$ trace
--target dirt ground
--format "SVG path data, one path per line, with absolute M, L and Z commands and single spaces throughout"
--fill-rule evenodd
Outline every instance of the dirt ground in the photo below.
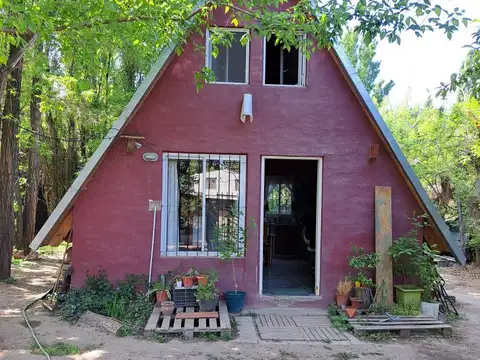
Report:
M 224 342 L 193 341 L 189 342 L 174 340 L 164 343 L 132 338 L 121 338 L 103 333 L 94 328 L 76 325 L 70 325 L 49 314 L 46 310 L 38 306 L 29 311 L 29 318 L 41 343 L 49 344 L 59 341 L 75 344 L 90 351 L 80 355 L 65 357 L 63 359 L 80 359 L 85 360 L 108 359 L 116 360 L 137 359 L 226 360 L 248 359 L 253 360 L 267 359 L 271 360 L 322 359 L 344 360 L 355 359 L 410 359 L 424 359 L 447 360 L 454 359 L 474 360 L 480 359 L 480 269 L 466 268 L 455 267 L 441 270 L 448 284 L 447 288 L 450 294 L 456 296 L 459 311 L 466 315 L 453 323 L 454 330 L 452 339 L 439 336 L 423 336 L 411 338 L 407 340 L 391 339 L 385 343 L 376 343 L 363 341 L 350 345 L 291 343 L 279 343 L 245 344 L 234 341 Z M 23 322 L 22 309 L 25 305 L 47 290 L 53 283 L 59 260 L 49 258 L 14 266 L 13 276 L 18 280 L 12 284 L 0 283 L 0 359 L 43 359 L 43 356 L 32 355 L 29 349 L 33 341 L 30 332 Z

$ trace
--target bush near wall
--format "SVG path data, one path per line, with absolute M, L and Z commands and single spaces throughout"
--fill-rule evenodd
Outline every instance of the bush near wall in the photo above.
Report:
M 98 275 L 88 275 L 85 284 L 84 288 L 73 288 L 65 295 L 60 305 L 60 316 L 66 320 L 72 322 L 77 321 L 82 314 L 88 310 L 103 315 L 115 318 L 122 321 L 123 325 L 120 331 L 120 335 L 132 335 L 141 333 L 152 311 L 154 305 L 152 299 L 144 294 L 147 287 L 146 276 L 131 275 L 127 275 L 125 280 L 118 280 L 114 288 L 109 281 L 105 271 L 101 271 Z

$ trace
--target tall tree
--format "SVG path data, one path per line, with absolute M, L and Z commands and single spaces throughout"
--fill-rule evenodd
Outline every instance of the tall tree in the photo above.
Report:
M 444 218 L 454 224 L 458 222 L 458 204 L 462 204 L 463 225 L 466 231 L 472 238 L 471 246 L 480 248 L 480 142 L 480 102 L 473 98 L 466 101 L 457 103 L 449 110 L 436 109 L 431 105 L 411 107 L 406 104 L 397 108 L 384 110 L 384 117 L 415 171 L 432 199 L 436 204 Z
M 341 42 L 349 59 L 356 70 L 358 75 L 373 99 L 375 100 L 377 104 L 381 105 L 384 99 L 390 92 L 394 85 L 394 81 L 392 80 L 387 81 L 378 79 L 381 62 L 375 60 L 376 52 L 376 48 L 378 44 L 376 40 L 366 41 L 360 34 L 353 31 L 347 31 L 342 37 Z
M 32 86 L 30 108 L 31 145 L 28 149 L 28 171 L 26 181 L 26 186 L 22 217 L 23 217 L 23 226 L 21 248 L 26 256 L 28 252 L 28 246 L 33 239 L 35 234 L 36 216 L 36 212 L 38 200 L 39 174 L 39 140 L 41 116 L 40 107 L 40 96 L 41 94 L 40 79 L 38 75 L 32 76 Z
M 11 256 L 14 232 L 14 180 L 17 169 L 16 161 L 18 125 L 21 110 L 20 105 L 21 82 L 23 63 L 21 59 L 11 74 L 6 85 L 6 94 L 4 108 L 1 120 L 2 126 L 0 160 L 0 177 L 1 181 L 0 188 L 0 279 L 10 278 Z M 11 56 L 15 56 L 15 51 L 12 51 Z

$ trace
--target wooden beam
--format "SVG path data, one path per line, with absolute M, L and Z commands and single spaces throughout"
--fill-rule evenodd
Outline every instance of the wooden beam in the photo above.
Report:
M 375 159 L 378 157 L 379 151 L 379 144 L 372 144 L 370 145 L 369 154 L 369 158 L 370 160 Z
M 63 220 L 54 227 L 52 235 L 41 245 L 58 246 L 67 238 L 67 236 L 72 229 L 73 219 L 73 212 L 70 210 Z
M 379 255 L 380 260 L 376 268 L 376 282 L 378 294 L 376 296 L 376 301 L 380 302 L 385 301 L 385 304 L 391 304 L 393 301 L 393 274 L 392 261 L 388 253 L 388 251 L 392 244 L 392 214 L 391 187 L 383 187 L 377 186 L 375 189 L 375 252 Z
M 176 319 L 190 319 L 209 318 L 217 318 L 219 317 L 218 312 L 186 312 L 178 314 L 177 313 Z

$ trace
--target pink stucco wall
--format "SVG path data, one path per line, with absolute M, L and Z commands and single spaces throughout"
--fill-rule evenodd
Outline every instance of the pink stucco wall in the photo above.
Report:
M 143 152 L 163 152 L 247 154 L 247 218 L 253 217 L 260 225 L 260 172 L 262 155 L 323 156 L 323 189 L 321 267 L 321 301 L 301 305 L 326 304 L 333 299 L 336 283 L 349 273 L 346 257 L 350 254 L 350 242 L 370 250 L 374 249 L 374 186 L 391 186 L 393 197 L 393 233 L 395 238 L 409 230 L 408 216 L 415 210 L 419 213 L 419 206 L 386 149 L 381 145 L 378 160 L 370 161 L 368 155 L 370 143 L 382 143 L 329 52 L 323 51 L 315 53 L 307 64 L 307 87 L 301 88 L 262 86 L 262 39 L 256 38 L 251 41 L 250 58 L 250 84 L 246 86 L 213 84 L 206 85 L 197 95 L 193 75 L 204 63 L 204 57 L 189 46 L 182 56 L 172 61 L 124 133 L 145 135 L 144 146 L 132 155 L 125 154 L 124 140 L 116 141 L 104 160 L 75 203 L 74 214 L 73 285 L 82 286 L 87 270 L 94 272 L 103 267 L 113 281 L 127 273 L 147 273 L 152 231 L 152 213 L 148 211 L 148 199 L 161 199 L 162 162 L 146 163 L 142 158 Z M 258 298 L 259 227 L 249 233 L 247 257 L 237 263 L 241 288 L 248 292 L 247 304 L 251 306 L 270 306 L 270 302 Z M 232 288 L 230 265 L 211 258 L 162 258 L 159 253 L 160 225 L 158 220 L 153 275 L 162 273 L 183 263 L 186 267 L 194 262 L 197 267 L 215 266 L 220 270 L 220 286 L 223 291 Z M 239 121 L 241 102 L 245 92 L 253 94 L 254 123 L 244 124 Z

